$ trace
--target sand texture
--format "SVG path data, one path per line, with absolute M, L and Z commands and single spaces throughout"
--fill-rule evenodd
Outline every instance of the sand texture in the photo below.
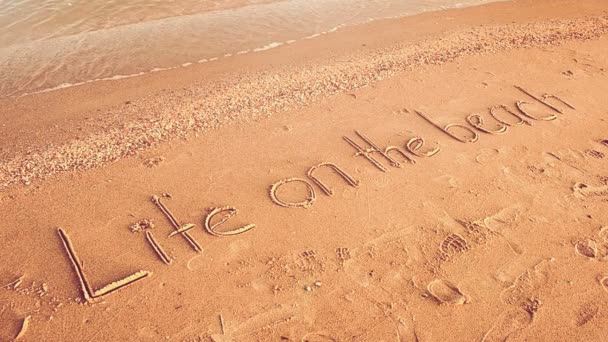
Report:
M 0 242 L 0 341 L 422 341 L 606 341 L 608 332 L 608 3 L 602 1 L 543 0 L 506 2 L 372 23 L 348 29 L 331 36 L 221 63 L 182 70 L 1 101 L 4 136 L 0 138 Z M 36 111 L 49 113 L 38 121 L 27 124 Z

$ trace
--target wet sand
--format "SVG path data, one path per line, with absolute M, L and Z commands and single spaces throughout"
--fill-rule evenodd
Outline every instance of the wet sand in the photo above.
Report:
M 607 321 L 608 275 L 604 264 L 608 253 L 608 175 L 607 54 L 608 6 L 600 1 L 563 1 L 502 3 L 374 23 L 301 44 L 208 66 L 68 89 L 2 103 L 2 182 L 6 185 L 0 193 L 2 255 L 0 301 L 1 339 L 10 340 L 21 333 L 21 340 L 321 341 L 548 340 L 602 340 Z M 218 215 L 205 224 L 208 213 L 228 205 L 239 210 L 222 225 Z M 171 222 L 152 199 L 158 195 L 178 222 Z M 345 172 L 344 178 L 323 166 L 310 173 L 313 166 L 331 162 Z M 388 158 L 358 136 L 355 129 L 382 151 L 389 147 Z M 456 123 L 446 133 L 424 119 L 423 114 L 440 127 Z M 343 137 L 363 146 L 360 154 Z M 253 223 L 241 234 L 224 236 Z M 50 114 L 32 121 L 41 109 Z M 178 226 L 186 231 L 171 235 Z
M 343 28 L 379 19 L 396 18 L 434 10 L 467 7 L 495 1 L 491 0 L 423 0 L 413 1 L 391 0 L 343 0 L 321 1 L 283 0 L 251 0 L 195 1 L 189 0 L 157 1 L 126 0 L 101 3 L 88 1 L 24 0 L 0 5 L 0 68 L 4 71 L 0 76 L 0 97 L 12 97 L 103 81 L 136 77 L 150 73 L 208 63 L 236 56 L 251 54 L 333 33 Z

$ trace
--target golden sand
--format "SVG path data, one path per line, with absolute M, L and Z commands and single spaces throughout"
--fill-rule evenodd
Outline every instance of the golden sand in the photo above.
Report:
M 608 210 L 608 111 L 608 24 L 605 0 L 523 0 L 372 23 L 319 38 L 203 67 L 50 92 L 3 103 L 0 113 L 23 110 L 23 115 L 5 119 L 2 171 L 0 248 L 0 340 L 45 341 L 453 341 L 603 341 L 608 320 Z M 34 122 L 20 122 L 39 110 L 50 113 Z
M 2 160 L 0 166 L 0 186 L 6 186 L 19 182 L 30 184 L 33 180 L 68 171 L 82 171 L 101 166 L 129 155 L 133 155 L 162 141 L 185 137 L 236 120 L 247 120 L 305 105 L 325 97 L 356 90 L 417 66 L 442 64 L 466 56 L 495 53 L 518 48 L 553 46 L 572 40 L 582 41 L 599 37 L 608 31 L 608 16 L 598 16 L 589 18 L 561 20 L 523 25 L 504 25 L 491 27 L 473 28 L 417 44 L 390 48 L 365 54 L 357 54 L 322 65 L 308 65 L 296 70 L 279 70 L 262 74 L 231 75 L 221 84 L 214 84 L 213 88 L 193 88 L 164 97 L 148 98 L 135 106 L 144 117 L 136 121 L 121 123 L 88 137 L 57 146 L 49 146 Z

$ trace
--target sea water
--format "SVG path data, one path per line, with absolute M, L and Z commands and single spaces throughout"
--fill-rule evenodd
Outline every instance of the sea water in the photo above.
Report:
M 18 96 L 99 81 L 133 77 L 147 73 L 211 62 L 236 55 L 258 52 L 331 33 L 349 25 L 362 24 L 372 20 L 412 15 L 422 12 L 483 4 L 494 0 L 222 0 L 67 0 L 0 0 L 0 97 Z

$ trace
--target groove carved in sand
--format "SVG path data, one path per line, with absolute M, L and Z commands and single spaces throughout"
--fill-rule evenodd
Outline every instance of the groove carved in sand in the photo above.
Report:
M 575 107 L 566 101 L 555 95 L 551 94 L 545 94 L 541 97 L 538 97 L 522 87 L 518 86 L 514 87 L 519 90 L 540 103 L 546 107 L 560 114 L 565 113 L 562 109 L 554 105 L 546 100 L 552 99 L 558 101 L 569 108 L 575 110 Z M 521 113 L 527 117 L 539 121 L 551 121 L 557 119 L 557 115 L 553 114 L 549 114 L 543 117 L 535 116 L 529 113 L 529 111 L 525 109 L 525 105 L 530 105 L 531 103 L 524 101 L 517 101 L 516 106 Z
M 211 336 L 214 341 L 230 341 L 239 340 L 247 341 L 246 336 L 253 334 L 262 330 L 269 329 L 278 325 L 290 322 L 295 318 L 298 311 L 297 305 L 292 305 L 288 306 L 284 305 L 278 305 L 277 307 L 265 310 L 265 311 L 255 315 L 240 323 L 231 324 L 229 325 L 225 323 L 224 334 Z
M 373 153 L 378 153 L 387 160 L 388 160 L 391 165 L 398 168 L 401 164 L 394 159 L 383 150 L 381 149 L 365 135 L 357 131 L 354 132 L 371 147 L 364 148 L 355 142 L 347 136 L 343 136 L 343 139 L 356 150 L 355 156 L 362 156 L 375 166 L 375 167 L 384 172 L 389 172 L 389 169 L 387 168 L 381 163 L 372 156 Z
M 603 275 L 598 278 L 598 280 L 603 289 L 608 292 L 608 275 Z
M 242 227 L 237 228 L 227 231 L 218 231 L 215 229 L 227 221 L 232 217 L 238 214 L 238 209 L 234 207 L 230 206 L 224 206 L 226 207 L 213 208 L 209 214 L 205 218 L 204 226 L 207 232 L 212 235 L 220 237 L 227 236 L 231 236 L 241 234 L 246 232 L 256 227 L 256 224 L 248 224 Z M 214 216 L 224 212 L 228 213 L 223 217 L 216 223 L 212 224 L 211 221 Z
M 478 133 L 474 130 L 466 125 L 458 124 L 449 124 L 445 126 L 442 126 L 436 123 L 429 117 L 420 111 L 415 111 L 418 115 L 431 124 L 452 138 L 460 142 L 465 143 L 474 143 L 478 141 L 479 137 Z M 472 136 L 468 138 L 463 138 L 456 135 L 449 131 L 453 128 L 459 128 L 468 131 Z
M 14 280 L 9 283 L 2 286 L 1 287 L 1 288 L 10 289 L 14 289 L 18 288 L 21 283 L 22 283 L 25 276 L 25 274 L 22 274 L 22 275 L 18 277 Z
M 180 224 L 173 214 L 166 206 L 158 196 L 153 196 L 152 201 L 161 211 L 174 227 L 175 231 L 180 231 L 184 226 Z M 190 234 L 187 230 L 180 233 L 187 241 L 195 251 L 200 252 L 204 251 L 200 245 Z
M 557 96 L 552 94 L 545 94 L 541 97 L 536 96 L 527 90 L 519 86 L 515 86 L 515 88 L 521 91 L 546 107 L 558 113 L 563 114 L 564 112 L 562 109 L 554 105 L 546 100 L 552 99 L 557 101 L 575 111 L 575 107 L 568 102 Z M 525 107 L 526 105 L 530 105 L 531 103 L 524 101 L 517 101 L 516 106 L 521 113 L 525 116 L 531 119 L 539 121 L 551 121 L 557 119 L 557 115 L 551 114 L 541 117 L 535 116 L 529 113 L 529 111 Z
M 23 319 L 22 324 L 20 330 L 14 339 L 14 341 L 17 341 L 23 338 L 27 332 L 31 321 L 31 315 L 28 315 Z
M 542 117 L 535 116 L 529 113 L 529 109 L 528 111 L 524 106 L 531 105 L 531 103 L 524 101 L 516 101 L 516 106 L 521 113 L 527 117 L 538 121 L 551 121 L 557 119 L 557 115 L 553 114 L 550 114 L 546 116 Z
M 322 167 L 327 167 L 331 169 L 346 181 L 350 186 L 356 187 L 361 183 L 355 179 L 339 167 L 333 163 L 328 162 L 324 162 L 310 168 L 307 175 L 317 186 L 319 186 L 324 193 L 329 196 L 331 196 L 335 193 L 327 186 L 317 177 L 314 174 L 316 170 Z
M 150 276 L 152 272 L 142 270 L 117 281 L 111 283 L 98 290 L 93 290 L 87 280 L 83 269 L 82 264 L 75 251 L 72 243 L 68 236 L 63 229 L 58 228 L 58 232 L 70 260 L 78 277 L 85 300 L 89 302 L 93 302 L 97 298 L 104 296 L 134 283 L 146 277 Z
M 544 94 L 542 97 L 542 98 L 545 103 L 550 99 L 556 100 L 573 110 L 577 110 L 576 109 L 573 105 L 561 98 L 555 95 L 551 94 Z
M 398 154 L 403 157 L 406 161 L 412 164 L 416 164 L 416 160 L 408 155 L 408 154 L 399 147 L 397 146 L 389 146 L 385 149 L 385 153 L 390 156 L 390 152 L 394 152 Z
M 145 234 L 148 242 L 158 256 L 164 263 L 168 265 L 172 263 L 172 260 L 156 240 L 153 235 L 151 231 L 146 231 Z
M 520 86 L 516 85 L 514 87 L 543 105 L 561 114 L 565 113 L 561 108 L 557 107 L 546 101 L 548 98 L 556 99 L 565 104 L 572 109 L 576 109 L 574 107 L 560 98 L 554 95 L 550 94 L 546 94 L 541 97 L 536 96 L 526 89 Z M 540 120 L 533 117 L 530 117 L 536 120 Z
M 466 119 L 469 124 L 479 130 L 485 133 L 489 134 L 498 135 L 506 133 L 508 130 L 508 126 L 504 124 L 501 121 L 501 125 L 499 129 L 495 130 L 490 130 L 484 127 L 484 120 L 482 116 L 474 113 L 469 115 Z
M 349 144 L 355 148 L 357 152 L 356 151 L 355 156 L 362 156 L 372 163 L 375 167 L 384 172 L 388 172 L 388 169 L 382 164 L 370 155 L 372 154 L 370 153 L 377 152 L 376 150 L 370 148 L 368 149 L 364 149 L 348 137 L 343 135 L 343 139 Z
M 425 144 L 424 138 L 420 137 L 414 137 L 409 139 L 406 145 L 407 150 L 414 155 L 420 157 L 431 157 L 435 155 L 441 151 L 441 148 L 438 146 L 433 149 L 429 150 L 425 152 L 418 152 Z
M 186 224 L 182 226 L 181 225 L 180 229 L 174 231 L 170 233 L 168 237 L 172 237 L 176 235 L 181 234 L 190 230 L 194 228 L 196 226 L 193 224 Z
M 368 137 L 362 133 L 356 130 L 355 129 L 355 133 L 370 146 L 371 146 L 372 151 L 380 153 L 384 158 L 390 162 L 391 166 L 397 167 L 401 167 L 400 163 L 394 159 L 384 151 L 374 142 Z
M 312 207 L 316 200 L 316 194 L 313 186 L 304 179 L 298 178 L 288 178 L 280 181 L 272 185 L 270 189 L 270 196 L 273 202 L 278 205 L 283 207 L 292 208 L 304 208 L 306 209 Z M 305 200 L 300 202 L 289 202 L 281 200 L 278 196 L 278 189 L 282 186 L 291 182 L 300 182 L 305 184 L 307 188 L 307 195 Z
M 513 127 L 511 126 L 527 124 L 531 126 L 532 124 L 531 122 L 523 118 L 510 109 L 508 106 L 501 104 L 502 105 L 497 105 L 493 106 L 489 109 L 490 113 L 490 114 L 493 118 L 506 126 Z M 506 113 L 516 118 L 518 122 L 511 123 L 499 118 L 496 112 L 499 110 L 500 109 L 501 109 Z

